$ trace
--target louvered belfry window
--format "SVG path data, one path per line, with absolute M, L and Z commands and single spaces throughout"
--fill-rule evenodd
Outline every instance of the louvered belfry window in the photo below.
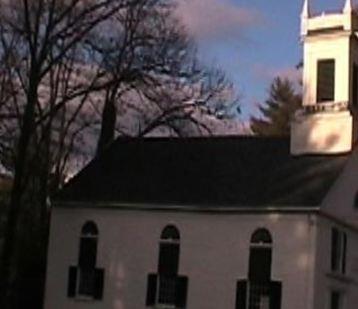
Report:
M 358 66 L 355 62 L 353 65 L 353 80 L 352 84 L 353 90 L 353 101 L 352 103 L 355 108 L 357 108 L 358 106 Z
M 318 103 L 330 101 L 334 101 L 335 91 L 335 59 L 328 59 L 326 60 L 319 60 L 317 67 L 317 101 Z

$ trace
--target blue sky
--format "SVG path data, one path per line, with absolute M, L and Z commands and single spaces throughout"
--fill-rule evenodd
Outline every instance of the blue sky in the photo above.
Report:
M 201 59 L 210 64 L 212 63 L 223 68 L 234 82 L 241 98 L 243 117 L 247 119 L 249 115 L 257 112 L 257 105 L 265 100 L 266 95 L 270 82 L 276 75 L 287 76 L 297 81 L 299 75 L 295 67 L 302 57 L 301 45 L 299 35 L 300 16 L 303 0 L 179 0 L 182 4 L 180 8 L 184 21 L 198 42 Z M 343 9 L 345 0 L 311 0 L 311 8 L 314 13 Z

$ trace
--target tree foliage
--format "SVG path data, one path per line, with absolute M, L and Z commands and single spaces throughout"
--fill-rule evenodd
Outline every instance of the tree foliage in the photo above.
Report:
M 259 135 L 268 136 L 289 136 L 290 132 L 290 122 L 295 112 L 301 105 L 301 95 L 296 92 L 293 84 L 289 79 L 275 78 L 270 87 L 268 97 L 264 104 L 260 105 L 259 109 L 262 115 L 261 117 L 251 117 L 250 124 L 252 132 Z

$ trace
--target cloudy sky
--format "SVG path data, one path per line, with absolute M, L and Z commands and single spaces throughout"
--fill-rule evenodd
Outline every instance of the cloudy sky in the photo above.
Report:
M 264 101 L 270 81 L 277 75 L 286 76 L 298 80 L 298 74 L 295 67 L 301 59 L 301 48 L 299 34 L 300 16 L 303 0 L 180 0 L 179 13 L 190 31 L 198 41 L 201 58 L 208 63 L 212 63 L 223 68 L 234 82 L 239 93 L 240 92 L 244 119 L 257 110 L 257 103 Z M 345 0 L 311 0 L 311 7 L 313 12 L 338 10 L 343 7 Z

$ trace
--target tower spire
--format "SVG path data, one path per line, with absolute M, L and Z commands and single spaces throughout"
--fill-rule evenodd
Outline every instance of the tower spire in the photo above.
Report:
M 310 16 L 310 9 L 309 0 L 304 0 L 303 9 L 302 8 L 301 18 L 309 18 Z
M 346 0 L 345 5 L 343 11 L 343 13 L 351 13 L 353 11 L 352 0 Z

